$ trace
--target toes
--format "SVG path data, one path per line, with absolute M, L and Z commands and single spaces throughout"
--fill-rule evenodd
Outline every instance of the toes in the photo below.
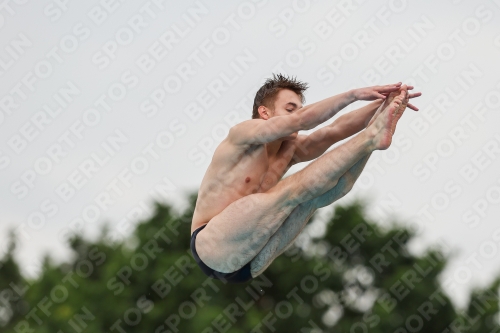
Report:
M 397 97 L 393 100 L 393 104 L 398 107 L 401 105 L 402 101 L 402 100 L 399 96 Z

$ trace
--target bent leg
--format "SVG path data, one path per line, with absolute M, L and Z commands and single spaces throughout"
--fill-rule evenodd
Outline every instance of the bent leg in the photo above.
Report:
M 258 276 L 271 264 L 273 260 L 284 252 L 295 240 L 302 231 L 309 220 L 317 209 L 331 204 L 346 195 L 352 188 L 355 182 L 359 177 L 367 162 L 371 155 L 371 153 L 364 156 L 349 169 L 338 181 L 337 185 L 325 193 L 296 207 L 292 213 L 283 223 L 255 258 L 251 261 L 251 269 L 252 277 Z M 379 108 L 366 126 L 370 126 L 380 114 L 399 93 L 394 93 L 389 96 Z M 408 103 L 408 95 L 401 104 L 391 125 L 392 134 L 394 132 L 397 121 L 401 116 Z
M 322 156 L 300 171 L 281 181 L 267 192 L 253 194 L 239 199 L 227 206 L 222 212 L 215 216 L 197 236 L 196 247 L 200 259 L 209 267 L 222 273 L 234 272 L 249 262 L 259 253 L 279 227 L 298 205 L 302 203 L 321 195 L 335 186 L 342 175 L 363 156 L 373 151 L 370 135 L 365 132 L 360 134 Z
M 297 206 L 290 215 L 270 238 L 268 242 L 251 262 L 251 271 L 252 277 L 258 276 L 280 255 L 288 249 L 293 243 L 302 231 L 314 213 L 319 208 L 324 207 L 338 200 L 347 194 L 352 188 L 356 180 L 357 180 L 371 155 L 371 153 L 364 156 L 349 169 L 339 180 L 336 186 L 320 196 Z
M 197 236 L 196 247 L 200 258 L 208 267 L 223 273 L 228 273 L 236 271 L 252 260 L 262 249 L 286 219 L 298 205 L 322 195 L 334 187 L 342 176 L 360 159 L 374 150 L 387 148 L 393 135 L 390 131 L 395 109 L 401 104 L 401 99 L 395 98 L 372 124 L 353 138 L 322 156 L 300 171 L 281 181 L 267 192 L 254 194 L 243 197 L 230 204 L 222 212 L 215 216 Z
M 359 135 L 344 144 L 332 150 L 319 158 L 302 170 L 281 181 L 267 192 L 254 194 L 243 197 L 230 204 L 226 209 L 214 217 L 197 236 L 196 247 L 200 259 L 209 267 L 221 273 L 230 273 L 236 271 L 255 258 L 298 205 L 304 204 L 296 213 L 300 212 L 302 221 L 310 218 L 316 207 L 310 212 L 305 212 L 306 203 L 332 189 L 343 175 L 338 173 L 345 169 L 344 173 L 358 161 L 352 161 L 353 156 L 357 156 L 362 152 L 368 151 L 360 157 L 372 152 L 371 144 L 366 142 L 365 136 Z M 329 164 L 331 170 L 325 175 L 321 174 L 323 168 L 327 169 Z M 298 194 L 304 202 L 297 202 L 297 196 L 294 192 Z M 313 203 L 321 208 L 321 203 L 317 200 Z M 290 235 L 299 233 L 302 228 L 297 231 L 293 231 Z M 301 176 L 307 168 L 308 172 L 306 176 Z M 347 161 L 343 158 L 346 154 L 350 156 Z M 316 186 L 308 187 L 310 183 L 316 183 Z M 289 180 L 292 178 L 296 178 L 297 182 Z M 311 200 L 304 200 L 310 196 Z M 289 179 L 287 184 L 282 183 Z M 327 161 L 319 161 L 323 159 Z
M 326 192 L 335 186 L 339 178 L 344 174 L 358 161 L 364 156 L 376 150 L 383 150 L 388 148 L 392 141 L 392 126 L 395 125 L 396 112 L 401 106 L 404 93 L 402 92 L 400 96 L 395 97 L 388 105 L 366 128 L 348 141 L 325 154 L 311 163 L 299 172 L 290 176 L 279 183 L 273 189 L 280 190 L 289 186 L 291 194 L 291 200 L 295 201 L 296 205 L 303 203 L 319 196 Z
M 290 205 L 285 192 L 275 192 L 273 193 L 256 193 L 241 198 L 228 205 L 222 212 L 215 216 L 197 236 L 196 243 L 196 249 L 199 257 L 208 267 L 222 273 L 230 273 L 238 270 L 253 259 L 296 206 Z

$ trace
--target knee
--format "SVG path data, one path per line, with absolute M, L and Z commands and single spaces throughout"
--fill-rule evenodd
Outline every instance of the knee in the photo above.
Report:
M 346 177 L 345 181 L 342 187 L 341 192 L 342 197 L 349 193 L 352 189 L 354 184 L 355 183 L 348 178 L 350 177 Z
M 349 193 L 352 189 L 352 186 L 348 186 L 348 187 L 343 188 L 341 192 L 341 196 L 343 197 Z

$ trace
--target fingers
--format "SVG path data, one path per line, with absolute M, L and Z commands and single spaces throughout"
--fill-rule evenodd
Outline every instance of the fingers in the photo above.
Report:
M 379 87 L 398 87 L 402 85 L 402 82 L 400 82 L 393 84 L 389 84 L 381 86 L 376 86 Z
M 375 89 L 374 90 L 381 93 L 385 92 L 389 92 L 396 91 L 400 89 L 400 84 L 398 85 L 393 85 L 379 86 L 375 87 Z
M 420 110 L 412 104 L 408 103 L 409 99 L 418 97 L 422 95 L 422 92 L 413 93 L 409 93 L 409 90 L 413 90 L 415 86 L 402 84 L 402 82 L 397 82 L 399 83 L 380 86 L 375 86 L 371 87 L 372 98 L 385 100 L 392 95 L 393 97 L 398 96 L 407 103 L 407 107 L 408 107 L 415 111 Z
M 413 110 L 416 111 L 420 110 L 417 108 L 417 107 L 410 103 L 408 103 L 407 106 L 408 107 Z
M 398 90 L 402 83 L 400 82 L 399 82 L 395 84 L 391 84 L 380 86 L 373 86 L 372 88 L 377 91 L 380 92 L 390 92 L 396 90 Z
M 401 88 L 402 88 L 401 85 L 403 84 L 399 83 L 397 84 L 391 85 L 381 86 L 384 87 L 388 87 L 397 86 Z M 415 87 L 411 85 L 409 85 L 405 87 L 407 88 L 405 89 L 409 90 L 413 90 Z M 422 93 L 418 93 L 420 94 Z M 417 95 L 419 96 L 421 95 Z M 417 97 L 416 95 L 415 97 Z
M 413 98 L 421 96 L 423 94 L 420 92 L 416 92 L 418 93 L 409 94 L 409 98 Z M 408 103 L 407 106 L 408 107 L 411 109 L 415 111 L 418 111 L 419 109 L 417 107 L 410 103 Z
M 422 92 L 412 93 L 407 92 L 414 89 L 414 86 L 410 85 L 406 86 L 401 84 L 403 83 L 399 82 L 398 83 L 390 85 L 381 86 L 375 87 L 376 92 L 374 93 L 382 97 L 377 97 L 379 98 L 386 99 L 389 94 L 390 93 L 397 90 L 401 90 L 397 98 L 397 99 L 401 99 L 400 104 L 404 100 L 408 102 L 409 99 L 418 97 L 422 95 Z M 420 110 L 416 106 L 407 102 L 407 107 L 415 111 Z

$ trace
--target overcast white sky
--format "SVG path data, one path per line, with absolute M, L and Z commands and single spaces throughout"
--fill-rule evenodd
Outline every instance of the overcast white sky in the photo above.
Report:
M 16 227 L 21 239 L 18 254 L 27 275 L 35 275 L 43 252 L 59 260 L 67 259 L 68 247 L 64 242 L 64 232 L 77 226 L 91 238 L 106 220 L 124 236 L 138 216 L 146 216 L 153 200 L 160 198 L 182 209 L 186 194 L 198 188 L 212 153 L 232 124 L 250 118 L 254 93 L 271 73 L 289 74 L 309 83 L 306 105 L 353 88 L 402 81 L 413 85 L 424 95 L 414 101 L 421 111 L 408 111 L 400 122 L 393 145 L 387 150 L 374 153 L 355 187 L 343 203 L 360 196 L 372 199 L 369 214 L 383 226 L 393 219 L 418 229 L 418 241 L 411 245 L 416 254 L 434 244 L 445 244 L 455 256 L 443 279 L 445 289 L 458 305 L 462 305 L 471 286 L 484 285 L 500 272 L 498 223 L 500 196 L 499 149 L 500 68 L 498 64 L 500 53 L 500 1 L 279 1 L 153 1 L 131 2 L 81 1 L 43 1 L 19 3 L 12 1 L 0 11 L 0 143 L 1 239 L 6 239 L 6 231 Z M 359 101 L 342 111 L 341 115 L 364 104 Z M 155 189 L 161 184 L 165 190 L 158 195 Z M 0 256 L 5 250 L 5 242 L 0 242 Z

